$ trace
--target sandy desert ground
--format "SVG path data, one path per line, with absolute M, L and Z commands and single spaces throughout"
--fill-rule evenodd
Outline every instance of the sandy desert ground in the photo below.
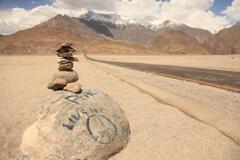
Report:
M 190 67 L 205 68 L 216 69 L 234 71 L 240 71 L 240 55 L 238 54 L 232 55 L 181 55 L 170 55 L 172 56 L 166 55 L 162 55 L 158 56 L 154 55 L 150 55 L 146 56 L 146 55 L 135 56 L 135 55 L 126 56 L 118 55 L 120 56 L 112 55 L 93 55 L 98 59 L 109 60 L 114 61 L 133 62 L 138 63 L 159 64 L 164 65 L 168 65 L 179 66 Z
M 120 79 L 105 72 L 99 67 L 89 62 L 82 56 L 78 55 L 80 62 L 75 64 L 74 68 L 78 71 L 80 83 L 84 85 L 99 89 L 110 95 L 113 99 L 119 103 L 129 120 L 132 132 L 130 141 L 127 147 L 122 152 L 111 158 L 113 160 L 127 160 L 131 159 L 138 160 L 177 160 L 181 159 L 188 160 L 240 160 L 240 146 L 227 136 L 223 134 L 210 125 L 197 120 L 185 114 L 174 107 L 161 103 Z M 9 160 L 16 159 L 18 152 L 18 148 L 21 141 L 21 137 L 25 129 L 34 121 L 38 103 L 40 103 L 51 91 L 46 88 L 51 76 L 57 69 L 57 56 L 1 56 L 0 67 L 0 88 L 1 92 L 0 97 L 0 160 Z M 210 87 L 203 86 L 162 77 L 156 77 L 140 73 L 108 66 L 112 71 L 124 72 L 128 75 L 148 81 L 149 83 L 162 86 L 161 89 L 169 90 L 174 93 L 179 94 L 179 89 L 186 98 L 197 100 L 200 99 L 202 103 L 207 103 L 213 106 L 220 103 L 225 103 L 215 108 L 228 113 L 238 118 L 240 112 L 238 99 L 239 95 Z M 120 57 L 115 57 L 111 56 L 98 58 L 128 61 L 132 61 L 180 65 L 184 65 L 231 70 L 240 71 L 240 56 L 209 56 L 180 56 L 138 57 L 134 56 L 128 57 L 124 56 Z M 210 98 L 206 98 L 205 94 L 208 89 Z M 221 102 L 216 101 L 221 100 Z
M 151 85 L 161 89 L 161 90 L 165 90 L 180 96 L 184 98 L 191 99 L 202 104 L 205 104 L 222 111 L 228 113 L 236 118 L 240 119 L 240 94 L 226 91 L 221 89 L 187 81 L 183 81 L 153 74 L 129 69 L 106 64 L 102 63 L 97 63 L 96 62 L 97 66 L 101 66 L 105 69 L 111 73 L 117 73 L 120 77 L 121 75 L 138 79 Z M 111 56 L 107 55 L 103 56 L 90 55 L 90 56 L 100 60 L 114 61 L 123 62 L 138 63 L 155 64 L 165 65 L 180 66 L 198 68 L 215 69 L 220 70 L 235 71 L 240 72 L 240 55 L 206 55 L 208 56 L 203 55 L 181 56 L 182 55 L 164 56 L 165 55 L 157 56 Z

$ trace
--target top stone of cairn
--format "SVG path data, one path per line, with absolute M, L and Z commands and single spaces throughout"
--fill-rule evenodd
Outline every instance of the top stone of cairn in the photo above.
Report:
M 60 45 L 60 46 L 56 51 L 58 56 L 61 57 L 65 58 L 69 58 L 73 56 L 73 52 L 77 52 L 76 51 L 73 47 L 72 49 L 72 43 L 64 43 Z

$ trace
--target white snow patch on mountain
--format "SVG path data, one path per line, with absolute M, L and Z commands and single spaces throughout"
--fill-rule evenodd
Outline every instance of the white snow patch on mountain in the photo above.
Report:
M 133 19 L 130 19 L 124 16 L 122 16 L 115 14 L 106 14 L 96 13 L 92 11 L 88 11 L 87 13 L 81 16 L 80 15 L 80 19 L 83 19 L 89 21 L 96 21 L 109 23 L 119 25 L 123 25 L 134 24 L 138 23 Z

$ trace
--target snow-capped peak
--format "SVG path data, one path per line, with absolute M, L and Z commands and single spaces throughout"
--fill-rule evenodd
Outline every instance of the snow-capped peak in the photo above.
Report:
M 157 25 L 158 28 L 169 27 L 175 27 L 184 26 L 184 24 L 174 21 L 166 20 L 161 23 L 162 24 Z
M 150 16 L 139 20 L 140 24 L 144 25 L 144 26 L 153 30 L 157 30 L 163 28 L 165 28 L 174 29 L 178 27 L 182 27 L 185 26 L 185 25 L 176 21 L 172 20 L 164 20 L 156 16 Z
M 138 25 L 142 25 L 148 28 L 153 30 L 157 30 L 163 28 L 175 29 L 175 28 L 179 27 L 184 26 L 184 24 L 176 22 L 176 21 L 165 20 L 163 21 L 157 17 L 154 16 L 150 17 L 146 17 L 142 19 L 131 19 L 127 17 L 115 14 L 109 14 L 97 13 L 93 11 L 89 11 L 81 16 L 80 15 L 80 19 L 87 21 L 92 21 L 103 22 L 122 26 L 132 24 Z
M 239 21 L 234 25 L 236 26 L 240 25 L 240 21 Z
M 158 20 L 155 20 L 151 21 L 148 25 L 148 27 L 154 30 L 160 29 L 163 28 L 175 29 L 176 28 L 186 26 L 183 24 L 175 21 L 167 20 L 162 21 Z
M 96 13 L 93 11 L 88 11 L 87 13 L 82 15 L 81 17 L 80 15 L 80 19 L 83 19 L 89 21 L 97 21 L 109 23 L 117 25 L 121 25 L 134 24 L 136 23 L 136 21 L 132 19 L 130 19 L 126 17 L 115 14 L 106 14 Z

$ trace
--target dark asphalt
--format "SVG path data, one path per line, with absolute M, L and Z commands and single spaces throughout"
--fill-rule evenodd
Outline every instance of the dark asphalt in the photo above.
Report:
M 209 69 L 194 68 L 188 67 L 171 66 L 167 65 L 158 65 L 152 64 L 138 63 L 116 62 L 107 61 L 95 59 L 85 55 L 85 57 L 89 60 L 113 65 L 127 68 L 142 71 L 148 72 L 163 76 L 179 79 L 194 82 L 201 84 L 215 87 L 235 92 L 240 93 L 240 72 L 228 71 Z

